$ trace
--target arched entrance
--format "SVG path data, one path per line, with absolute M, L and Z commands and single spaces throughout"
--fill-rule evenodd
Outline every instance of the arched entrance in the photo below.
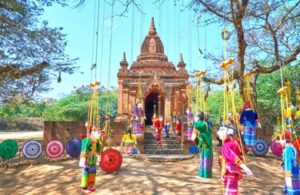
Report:
M 152 118 L 154 113 L 157 113 L 158 105 L 158 95 L 160 94 L 155 93 L 151 93 L 146 97 L 145 102 L 145 110 L 146 118 L 145 125 L 152 125 Z

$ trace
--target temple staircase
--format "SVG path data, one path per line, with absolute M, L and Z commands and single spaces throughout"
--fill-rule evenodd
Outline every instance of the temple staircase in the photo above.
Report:
M 150 126 L 146 126 L 145 128 L 144 139 L 144 154 L 155 154 L 164 155 L 179 154 L 183 154 L 183 151 L 180 143 L 177 142 L 177 135 L 170 131 L 169 134 L 170 137 L 168 138 L 164 138 L 164 134 L 162 132 L 161 144 L 157 144 L 157 142 L 154 136 L 154 134 L 155 130 Z

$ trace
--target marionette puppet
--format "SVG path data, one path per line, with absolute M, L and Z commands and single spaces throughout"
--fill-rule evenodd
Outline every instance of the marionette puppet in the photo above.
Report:
M 238 195 L 238 182 L 242 179 L 243 173 L 242 171 L 243 169 L 248 176 L 252 176 L 253 175 L 251 170 L 245 165 L 242 159 L 242 154 L 243 154 L 240 142 L 237 140 L 233 138 L 234 133 L 234 129 L 232 128 L 228 128 L 223 126 L 223 127 L 219 129 L 218 133 L 217 133 L 219 137 L 223 142 L 221 149 L 222 175 L 222 180 L 224 181 L 225 195 Z
M 137 104 L 136 104 L 133 109 L 132 118 L 131 116 L 132 124 L 132 133 L 135 134 L 140 134 L 142 133 L 142 129 L 140 127 L 140 122 L 138 114 L 139 114 L 139 109 Z
M 137 104 L 138 108 L 138 115 L 140 124 L 140 128 L 143 132 L 144 129 L 144 126 L 146 118 L 145 112 L 144 111 L 142 107 L 142 104 L 140 103 Z
M 156 145 L 162 147 L 161 134 L 162 134 L 163 124 L 163 117 L 160 115 L 156 120 L 154 126 L 155 124 L 155 132 L 154 136 L 156 140 Z
M 286 110 L 286 129 L 293 132 L 293 127 L 294 127 L 293 123 L 295 119 L 296 109 L 293 105 L 292 102 L 289 102 L 288 107 Z
M 164 138 L 167 138 L 165 139 L 169 138 L 170 122 L 168 121 L 167 120 L 166 125 L 165 123 L 163 130 L 164 128 Z
M 213 153 L 212 132 L 212 130 L 205 121 L 204 118 L 204 114 L 200 112 L 199 116 L 195 116 L 194 128 L 198 130 L 198 145 L 200 152 L 200 162 L 198 174 L 198 177 L 207 178 L 211 178 L 212 176 Z
M 181 120 L 178 118 L 176 121 L 176 127 L 177 139 L 177 143 L 180 143 L 181 142 L 182 130 Z
M 249 150 L 253 150 L 256 142 L 255 134 L 255 130 L 258 126 L 260 129 L 260 122 L 259 124 L 257 112 L 251 109 L 251 105 L 250 101 L 246 101 L 244 105 L 244 108 L 240 116 L 240 124 L 244 126 L 243 139 L 246 145 L 246 148 Z
M 187 118 L 187 123 L 188 121 L 187 128 L 186 135 L 185 135 L 187 140 L 191 140 L 192 132 L 193 134 L 194 119 L 194 115 L 190 107 L 186 110 Z
M 81 148 L 81 153 L 80 158 L 79 165 L 82 169 L 81 186 L 83 194 L 84 193 L 89 193 L 95 191 L 96 189 L 94 188 L 96 175 L 96 169 L 97 163 L 100 158 L 101 148 L 101 140 L 100 142 L 101 133 L 100 129 L 94 127 L 91 132 L 89 136 L 85 137 L 82 141 Z
M 300 169 L 299 163 L 297 160 L 298 153 L 296 149 L 292 144 L 291 141 L 292 137 L 292 133 L 290 130 L 286 130 L 284 134 L 285 142 L 281 142 L 284 148 L 282 160 L 283 161 L 282 165 L 284 172 L 284 182 L 285 186 L 284 190 L 284 194 L 291 195 L 299 195 L 300 193 L 300 186 L 299 167 Z
M 136 135 L 132 133 L 132 128 L 130 124 L 127 128 L 127 132 L 123 135 L 121 145 L 122 148 L 124 148 L 124 152 L 129 156 L 130 156 L 134 155 L 135 157 L 136 152 L 134 152 L 134 148 L 136 148 L 137 140 Z

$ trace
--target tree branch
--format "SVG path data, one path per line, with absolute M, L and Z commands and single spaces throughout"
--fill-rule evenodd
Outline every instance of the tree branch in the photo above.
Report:
M 284 24 L 288 19 L 289 21 L 290 16 L 289 18 L 288 16 L 293 10 L 299 6 L 300 2 L 299 0 L 296 4 L 295 2 L 295 4 L 292 8 L 288 10 L 286 14 L 281 18 L 280 23 L 277 27 L 278 30 L 282 24 Z M 298 14 L 299 17 L 299 13 L 295 16 L 297 17 Z
M 280 61 L 276 61 L 274 65 L 269 67 L 263 67 L 259 65 L 258 61 L 255 60 L 253 63 L 254 64 L 254 68 L 250 71 L 252 74 L 266 74 L 271 73 L 277 70 L 282 66 L 288 65 L 290 63 L 296 60 L 297 58 L 297 56 L 300 52 L 300 44 L 299 44 L 291 55 L 286 58 L 281 62 Z
M 220 13 L 215 9 L 214 9 L 215 7 L 211 5 L 210 5 L 204 1 L 202 0 L 199 0 L 195 1 L 201 4 L 210 12 L 211 12 L 217 16 L 230 22 L 233 22 L 232 19 L 231 19 L 227 17 L 221 13 Z
M 224 84 L 224 77 L 218 78 L 217 79 L 211 78 L 204 76 L 203 79 L 204 82 L 212 83 L 215 84 L 220 85 Z M 232 72 L 229 76 L 230 80 L 229 78 L 230 81 L 237 79 L 237 71 L 235 70 L 234 69 L 233 74 Z
M 36 65 L 31 68 L 25 70 L 21 70 L 13 65 L 11 64 L 7 64 L 0 67 L 0 77 L 4 77 L 7 76 L 16 79 L 18 79 L 25 76 L 34 74 L 35 73 L 39 72 L 43 69 L 49 66 L 50 65 L 46 62 L 42 62 L 42 63 Z

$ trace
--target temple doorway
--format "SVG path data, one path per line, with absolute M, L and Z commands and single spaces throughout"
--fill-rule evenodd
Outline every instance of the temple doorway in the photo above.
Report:
M 156 93 L 151 93 L 146 97 L 145 102 L 145 110 L 146 118 L 145 125 L 152 125 L 152 118 L 154 113 L 158 114 L 157 113 L 158 105 L 158 94 Z

